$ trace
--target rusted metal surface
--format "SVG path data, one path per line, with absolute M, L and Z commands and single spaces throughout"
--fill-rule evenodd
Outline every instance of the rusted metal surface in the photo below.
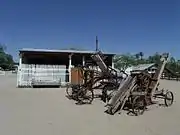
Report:
M 164 94 L 162 91 L 158 90 L 158 89 L 159 81 L 164 69 L 167 62 L 168 56 L 166 53 L 161 56 L 161 62 L 158 66 L 154 74 L 150 73 L 145 69 L 147 69 L 154 66 L 154 64 L 147 64 L 141 65 L 134 67 L 132 72 L 130 76 L 128 76 L 126 80 L 120 85 L 117 91 L 112 97 L 107 105 L 107 112 L 111 114 L 113 114 L 118 111 L 119 107 L 120 108 L 119 112 L 120 111 L 124 108 L 125 104 L 130 104 L 130 108 L 128 109 L 132 109 L 135 115 L 140 115 L 141 113 L 142 115 L 145 110 L 146 106 L 151 104 L 155 95 L 156 96 L 158 92 L 161 93 L 157 95 L 160 95 L 165 101 L 165 105 L 167 106 L 171 105 L 174 99 L 172 92 L 168 91 Z M 169 96 L 167 99 L 167 95 Z
M 79 66 L 78 69 L 79 74 L 81 75 L 81 79 L 77 79 L 80 80 L 84 80 L 79 82 L 80 87 L 79 85 L 78 92 L 76 89 L 74 93 L 75 97 L 80 97 L 79 95 L 80 95 L 84 95 L 80 93 L 87 93 L 87 91 L 91 91 L 93 94 L 91 95 L 94 95 L 94 90 L 97 89 L 101 89 L 102 91 L 101 99 L 105 102 L 106 102 L 107 98 L 107 88 L 113 90 L 111 89 L 116 89 L 119 87 L 120 83 L 123 78 L 121 75 L 120 77 L 118 73 L 117 75 L 117 71 L 112 68 L 107 66 L 103 60 L 104 60 L 104 55 L 99 52 L 98 52 L 93 55 L 92 54 L 92 58 L 99 67 L 101 70 L 102 71 L 93 70 L 88 66 Z M 81 102 L 83 99 L 83 97 L 81 96 Z M 94 85 L 98 83 L 100 84 L 98 85 Z M 69 93 L 69 90 L 67 90 L 67 93 Z M 80 102 L 80 99 L 78 99 L 79 100 Z M 76 78 L 75 80 L 77 80 Z M 94 96 L 93 97 L 94 99 Z M 92 100 L 91 101 L 92 103 Z
M 88 103 L 92 102 L 94 98 L 94 90 L 100 88 L 101 85 L 102 93 L 101 98 L 104 102 L 108 101 L 107 106 L 106 104 L 107 110 L 106 112 L 110 114 L 114 114 L 118 111 L 123 110 L 126 106 L 130 110 L 136 115 L 140 115 L 143 114 L 147 106 L 153 103 L 153 98 L 158 98 L 160 97 L 164 99 L 166 107 L 172 105 L 174 98 L 173 93 L 169 91 L 160 90 L 158 89 L 159 81 L 164 69 L 167 62 L 168 54 L 163 54 L 161 57 L 161 62 L 156 69 L 155 72 L 150 72 L 147 70 L 155 65 L 154 63 L 150 64 L 145 64 L 134 67 L 130 75 L 123 78 L 122 74 L 125 74 L 123 70 L 119 72 L 111 67 L 107 67 L 103 60 L 103 55 L 97 53 L 91 56 L 102 71 L 98 71 L 92 70 L 87 67 L 80 67 L 83 74 L 83 84 L 79 85 L 78 87 L 74 87 L 74 90 L 72 90 L 72 97 L 76 99 L 79 103 L 89 98 Z M 94 84 L 100 81 L 100 85 L 95 87 Z M 91 95 L 87 97 L 89 91 Z M 112 91 L 109 94 L 108 91 Z

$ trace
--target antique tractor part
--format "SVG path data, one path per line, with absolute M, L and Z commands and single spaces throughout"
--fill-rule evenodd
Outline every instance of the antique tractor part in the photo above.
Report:
M 165 89 L 159 90 L 157 88 L 157 90 L 154 95 L 154 97 L 160 99 L 164 99 L 164 103 L 166 107 L 169 107 L 173 104 L 174 100 L 174 96 L 172 92 L 168 90 L 163 90 Z
M 94 94 L 93 90 L 90 90 L 86 87 L 82 86 L 82 88 L 81 86 L 77 93 L 77 96 L 78 104 L 91 104 L 94 98 Z
M 172 105 L 174 100 L 174 96 L 172 92 L 171 91 L 167 91 L 165 94 L 165 98 L 164 101 L 166 106 L 168 107 Z
M 132 102 L 132 110 L 133 112 L 136 116 L 141 115 L 143 114 L 146 108 L 146 101 L 144 95 L 142 96 L 135 96 Z
M 93 90 L 89 89 L 84 85 L 68 85 L 70 86 L 66 88 L 66 92 L 69 99 L 72 99 L 78 102 L 78 104 L 91 104 L 94 98 L 94 94 Z
M 75 93 L 72 93 L 76 90 L 73 89 L 73 85 L 69 84 L 67 85 L 66 86 L 66 92 L 67 96 L 69 99 L 73 99 L 73 94 Z
M 102 91 L 101 100 L 106 103 L 107 102 L 109 101 L 112 96 L 113 92 L 115 92 L 118 88 L 120 84 L 119 84 L 114 81 L 109 81 L 107 82 L 101 82 L 103 86 Z
M 94 98 L 93 86 L 94 82 L 94 71 L 89 69 L 89 68 L 81 66 L 80 65 L 78 72 L 80 72 L 81 78 L 83 79 L 83 83 L 75 84 L 71 84 L 67 85 L 66 90 L 67 96 L 70 100 L 71 99 L 78 101 L 78 103 L 85 104 L 91 104 Z
M 169 57 L 169 53 L 163 53 L 161 56 L 161 62 L 158 67 L 155 74 L 154 73 L 153 79 L 157 81 L 152 81 L 149 87 L 151 88 L 151 102 L 153 102 L 153 98 L 156 90 L 158 86 L 160 79 L 165 68 L 165 66 Z
M 107 105 L 105 106 L 109 109 L 107 109 L 107 113 L 112 114 L 112 115 L 116 113 L 119 109 L 120 112 L 123 108 L 130 95 L 131 92 L 137 87 L 135 83 L 136 81 L 136 77 L 128 76 L 124 81 L 119 87 L 117 91 L 112 97 L 109 101 Z
M 77 95 L 79 88 L 80 90 L 80 85 L 78 84 L 74 85 L 70 84 L 66 86 L 66 90 L 67 96 L 69 99 L 77 100 Z

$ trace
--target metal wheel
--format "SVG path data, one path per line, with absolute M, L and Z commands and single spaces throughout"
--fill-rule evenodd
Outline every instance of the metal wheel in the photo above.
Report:
M 107 113 L 111 115 L 114 115 L 114 112 L 112 106 L 108 106 Z
M 145 102 L 144 96 L 136 96 L 133 100 L 132 108 L 133 112 L 136 116 L 141 115 L 144 113 L 146 107 Z
M 107 92 L 110 91 L 114 91 L 114 87 L 116 87 L 112 84 L 108 85 L 106 85 L 104 86 L 102 91 L 101 100 L 106 103 L 107 102 L 109 101 L 112 96 L 112 92 L 110 93 Z
M 72 95 L 72 89 L 70 85 L 67 85 L 66 89 L 66 93 L 68 97 L 71 97 Z
M 107 100 L 107 87 L 105 86 L 102 91 L 101 99 L 105 104 Z
M 94 98 L 94 94 L 93 90 L 87 90 L 87 88 L 82 88 L 78 91 L 77 96 L 78 102 L 84 104 L 91 104 Z
M 165 95 L 164 101 L 166 106 L 168 107 L 172 105 L 174 100 L 174 96 L 172 92 L 171 91 L 167 91 L 167 93 Z
M 80 87 L 81 86 L 77 85 L 72 86 L 74 85 L 68 85 L 66 89 L 66 91 L 68 98 L 76 100 L 77 98 L 77 94 L 80 89 Z

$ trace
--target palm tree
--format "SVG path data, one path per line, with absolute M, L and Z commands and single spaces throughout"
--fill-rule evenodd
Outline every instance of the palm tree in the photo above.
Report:
M 139 55 L 142 61 L 144 54 L 143 52 L 139 52 Z
M 136 54 L 135 55 L 136 59 L 138 60 L 140 58 L 140 54 L 138 53 Z

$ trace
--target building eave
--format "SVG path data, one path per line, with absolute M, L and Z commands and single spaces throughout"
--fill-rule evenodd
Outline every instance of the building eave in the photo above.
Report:
M 28 48 L 24 48 L 19 50 L 20 53 L 24 53 L 29 52 L 29 53 L 31 52 L 35 52 L 39 53 L 37 52 L 42 53 L 70 53 L 85 54 L 93 54 L 97 52 L 95 51 L 86 51 L 82 50 L 84 51 L 80 50 L 59 50 L 45 49 L 38 49 Z M 110 55 L 114 56 L 116 54 L 103 52 L 103 54 Z

